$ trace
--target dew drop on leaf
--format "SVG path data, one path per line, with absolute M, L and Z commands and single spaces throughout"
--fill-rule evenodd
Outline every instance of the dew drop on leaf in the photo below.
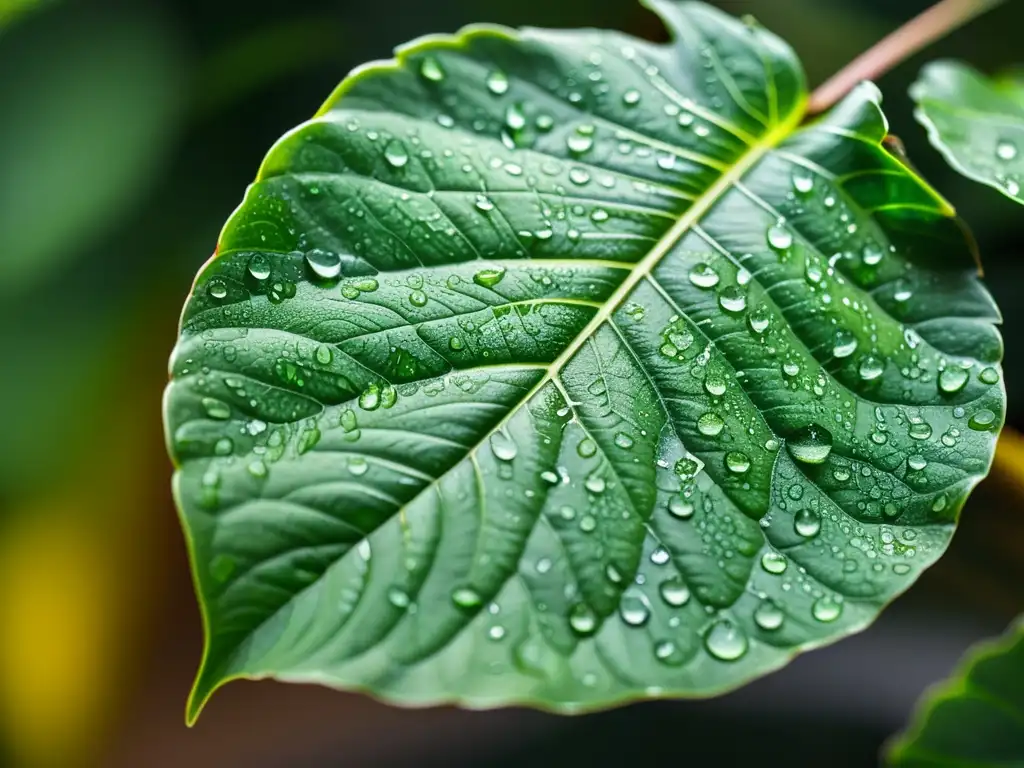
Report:
M 753 616 L 755 623 L 762 629 L 768 631 L 772 631 L 781 627 L 785 619 L 785 615 L 781 608 L 771 599 L 764 599 L 755 610 Z
M 705 646 L 710 655 L 721 661 L 733 661 L 739 659 L 746 653 L 748 646 L 748 640 L 742 629 L 730 619 L 724 618 L 716 620 L 705 636 Z
M 689 273 L 689 280 L 696 286 L 702 288 L 710 288 L 715 286 L 719 281 L 719 275 L 708 263 L 700 262 L 692 267 Z
M 821 526 L 821 519 L 818 513 L 813 510 L 804 508 L 796 512 L 794 516 L 794 529 L 801 537 L 810 538 L 818 534 Z
M 808 464 L 822 464 L 828 457 L 833 447 L 833 437 L 829 431 L 818 425 L 813 424 L 799 430 L 791 435 L 786 442 L 787 449 L 792 457 L 798 461 Z

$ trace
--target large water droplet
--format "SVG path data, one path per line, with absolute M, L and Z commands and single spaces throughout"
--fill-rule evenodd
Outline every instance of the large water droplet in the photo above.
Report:
M 812 606 L 812 615 L 818 621 L 825 623 L 832 622 L 839 618 L 842 612 L 842 603 L 831 597 L 827 596 L 822 596 L 815 601 Z
M 313 249 L 305 254 L 305 259 L 309 268 L 314 274 L 318 278 L 325 280 L 331 280 L 338 277 L 341 272 L 341 260 L 339 255 L 335 253 L 318 249 Z
M 431 56 L 427 56 L 422 61 L 420 67 L 420 73 L 422 77 L 431 82 L 441 82 L 445 77 L 445 73 L 437 59 Z
M 586 636 L 591 634 L 596 630 L 597 624 L 597 618 L 593 610 L 587 605 L 583 603 L 578 603 L 571 609 L 569 617 L 569 622 L 573 631 L 580 635 Z
M 770 324 L 771 314 L 767 306 L 762 304 L 752 310 L 749 314 L 747 320 L 752 331 L 758 334 L 764 333 Z
M 830 432 L 819 425 L 812 424 L 799 430 L 790 436 L 786 442 L 786 447 L 793 458 L 801 462 L 809 464 L 821 464 L 827 459 L 832 449 L 833 438 Z
M 988 409 L 982 409 L 973 414 L 968 420 L 968 424 L 971 429 L 978 431 L 987 431 L 991 429 L 996 422 L 996 416 L 994 412 Z
M 861 361 L 858 370 L 860 378 L 865 381 L 871 381 L 876 379 L 884 374 L 885 362 L 880 358 L 873 355 L 867 355 Z
M 213 298 L 218 300 L 223 299 L 227 296 L 227 284 L 221 278 L 213 278 L 207 285 L 208 294 Z
M 665 603 L 672 607 L 680 607 L 686 604 L 690 598 L 690 591 L 682 580 L 677 577 L 664 580 L 659 587 L 659 592 Z
M 799 168 L 792 173 L 792 183 L 795 191 L 799 194 L 804 195 L 808 194 L 813 190 L 814 184 L 814 176 L 810 170 L 803 168 Z
M 784 623 L 785 615 L 779 606 L 773 601 L 769 599 L 764 599 L 755 610 L 753 616 L 755 622 L 762 630 L 771 631 L 778 629 Z
M 719 304 L 724 310 L 735 313 L 743 312 L 746 307 L 746 296 L 744 291 L 738 286 L 728 286 L 719 293 Z
M 749 457 L 744 453 L 735 451 L 731 451 L 725 454 L 725 463 L 728 470 L 733 473 L 738 474 L 743 474 L 747 472 L 751 465 Z
M 836 332 L 833 348 L 833 355 L 837 358 L 845 358 L 850 356 L 856 349 L 858 345 L 858 340 L 851 331 L 841 329 Z
M 248 264 L 248 271 L 253 278 L 259 281 L 263 281 L 270 277 L 271 273 L 271 264 L 269 259 L 265 254 L 257 253 L 250 260 Z
M 517 447 L 514 441 L 508 436 L 501 432 L 494 432 L 490 438 L 490 447 L 495 457 L 502 461 L 511 461 L 517 456 Z
M 813 510 L 804 508 L 796 512 L 794 516 L 794 530 L 801 536 L 807 538 L 811 538 L 819 533 L 821 526 L 821 519 L 818 513 Z
M 711 627 L 705 636 L 705 647 L 710 654 L 717 659 L 724 661 L 733 661 L 738 659 L 746 653 L 748 646 L 748 640 L 742 629 L 731 620 L 724 618 L 716 621 Z
M 693 503 L 677 495 L 670 497 L 667 507 L 670 514 L 679 519 L 688 519 L 693 516 L 695 509 Z
M 385 158 L 390 165 L 395 168 L 400 168 L 405 166 L 409 160 L 409 155 L 403 143 L 396 139 L 391 141 L 386 145 L 384 154 Z
M 765 571 L 774 575 L 778 575 L 782 573 L 786 570 L 788 563 L 784 555 L 774 551 L 769 551 L 764 553 L 761 559 L 761 563 L 762 567 Z
M 793 235 L 781 224 L 777 224 L 770 227 L 767 231 L 766 237 L 769 245 L 774 249 L 780 251 L 784 251 L 790 248 L 793 243 Z
M 1016 144 L 1008 140 L 1002 140 L 997 143 L 996 150 L 996 154 L 999 159 L 1005 161 L 1009 161 L 1014 159 L 1017 157 L 1018 151 Z
M 490 288 L 501 282 L 505 275 L 506 271 L 504 267 L 493 267 L 479 270 L 473 275 L 473 281 L 479 285 Z
M 689 273 L 689 280 L 696 286 L 703 288 L 710 288 L 716 285 L 720 279 L 718 274 L 708 263 L 700 262 L 692 267 Z
M 491 93 L 497 95 L 501 95 L 507 92 L 509 88 L 509 81 L 505 73 L 499 70 L 494 70 L 488 74 L 486 81 L 486 86 Z
M 716 436 L 721 433 L 724 427 L 724 421 L 721 416 L 713 412 L 708 412 L 699 417 L 697 424 L 698 431 L 703 435 L 711 437 Z
M 957 366 L 949 366 L 940 372 L 938 378 L 938 384 L 940 391 L 948 394 L 952 394 L 958 392 L 963 389 L 967 382 L 969 376 L 968 371 L 961 367 Z
M 631 591 L 627 591 L 622 597 L 619 608 L 619 612 L 622 619 L 628 626 L 638 627 L 644 625 L 650 617 L 650 613 L 641 595 Z

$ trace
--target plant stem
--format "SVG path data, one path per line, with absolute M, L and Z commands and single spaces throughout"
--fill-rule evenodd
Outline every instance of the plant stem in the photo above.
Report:
M 808 107 L 808 114 L 817 113 L 829 108 L 862 81 L 876 78 L 926 46 L 936 41 L 985 12 L 1001 4 L 1005 0 L 942 0 L 881 40 L 830 78 L 813 92 Z

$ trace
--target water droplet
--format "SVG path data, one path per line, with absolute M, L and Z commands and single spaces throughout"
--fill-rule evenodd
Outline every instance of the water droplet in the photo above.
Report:
M 782 574 L 787 568 L 788 562 L 783 554 L 773 551 L 766 551 L 761 559 L 761 566 L 765 571 L 774 575 Z
M 717 413 L 711 412 L 707 412 L 698 418 L 697 425 L 698 431 L 703 435 L 711 437 L 716 436 L 721 433 L 724 427 L 724 420 Z
M 587 437 L 581 439 L 577 446 L 577 453 L 582 458 L 589 458 L 595 455 L 597 451 L 597 445 L 591 438 Z
M 885 363 L 881 358 L 873 355 L 867 355 L 861 360 L 858 371 L 861 379 L 865 381 L 875 380 L 884 373 Z
M 330 280 L 338 277 L 341 272 L 341 260 L 338 254 L 331 252 L 318 249 L 314 249 L 305 254 L 305 259 L 310 269 L 316 277 L 325 280 Z
M 578 603 L 572 609 L 569 616 L 569 622 L 571 627 L 577 634 L 585 636 L 591 634 L 596 630 L 597 624 L 597 617 L 591 608 L 583 603 Z
M 724 661 L 733 661 L 738 659 L 746 653 L 748 646 L 748 640 L 741 628 L 729 619 L 724 618 L 716 621 L 710 628 L 705 637 L 705 647 L 710 654 L 717 659 Z
M 593 145 L 593 140 L 591 135 L 582 133 L 578 127 L 577 132 L 569 136 L 566 140 L 567 147 L 573 153 L 578 155 L 589 151 Z
M 788 361 L 783 364 L 782 368 L 784 374 L 790 377 L 794 377 L 798 375 L 800 371 L 800 367 L 796 362 Z
M 827 596 L 822 596 L 815 601 L 812 606 L 812 614 L 815 619 L 820 622 L 826 623 L 834 621 L 839 618 L 842 612 L 842 603 L 831 597 Z
M 632 447 L 634 443 L 633 438 L 629 435 L 620 431 L 614 436 L 614 441 L 617 446 L 623 449 L 628 449 Z
M 431 56 L 427 56 L 422 61 L 420 67 L 420 73 L 422 77 L 432 82 L 439 82 L 444 79 L 445 73 L 437 59 Z
M 927 465 L 927 461 L 923 457 L 914 455 L 908 458 L 908 467 L 913 470 L 918 471 L 925 469 Z
M 271 273 L 271 266 L 269 258 L 265 255 L 261 253 L 256 253 L 250 260 L 248 264 L 248 271 L 253 278 L 259 281 L 263 281 L 270 277 Z
M 725 464 L 728 470 L 736 474 L 743 474 L 747 472 L 751 465 L 749 457 L 743 452 L 732 451 L 725 454 Z
M 348 471 L 354 476 L 361 476 L 366 474 L 369 468 L 369 464 L 366 459 L 360 456 L 353 456 L 348 459 L 347 466 Z
M 667 549 L 661 546 L 658 546 L 651 552 L 650 557 L 651 562 L 656 565 L 664 565 L 669 562 L 671 556 Z
M 686 604 L 690 598 L 690 591 L 682 580 L 677 577 L 673 577 L 662 582 L 659 587 L 659 593 L 666 604 L 672 607 L 680 607 Z
M 520 104 L 514 103 L 507 106 L 505 117 L 505 124 L 513 131 L 518 131 L 524 128 L 526 124 L 526 119 Z
M 1017 157 L 1018 151 L 1017 146 L 1012 142 L 1008 140 L 1002 140 L 997 143 L 996 150 L 996 154 L 999 159 L 1005 161 L 1010 161 Z
M 644 625 L 648 620 L 650 616 L 650 612 L 644 602 L 642 597 L 638 594 L 627 591 L 622 597 L 619 608 L 619 612 L 622 619 L 628 626 L 638 627 Z
M 829 431 L 818 425 L 812 424 L 797 431 L 786 441 L 786 447 L 793 458 L 801 462 L 809 464 L 821 464 L 827 459 L 832 449 L 833 437 Z
M 623 102 L 628 106 L 633 106 L 639 103 L 641 96 L 640 92 L 634 89 L 629 89 L 623 95 Z
M 695 509 L 692 503 L 678 496 L 671 496 L 668 502 L 667 507 L 670 514 L 679 519 L 688 519 L 693 516 Z
M 813 510 L 805 508 L 796 512 L 794 516 L 794 530 L 801 536 L 807 538 L 811 538 L 819 533 L 821 526 L 821 519 L 817 512 Z
M 781 224 L 776 224 L 769 228 L 766 235 L 768 244 L 774 249 L 780 251 L 784 251 L 790 248 L 793 243 L 793 235 Z
M 755 610 L 753 616 L 755 623 L 762 629 L 768 631 L 776 630 L 784 623 L 785 615 L 779 606 L 773 600 L 767 599 L 761 602 Z
M 593 473 L 587 477 L 584 483 L 586 489 L 593 493 L 598 494 L 602 493 L 606 487 L 606 482 L 603 477 L 596 473 Z
M 689 273 L 689 279 L 691 283 L 700 288 L 710 288 L 715 286 L 719 281 L 719 275 L 708 263 L 700 262 L 692 267 Z
M 361 393 L 358 399 L 359 406 L 365 410 L 372 411 L 379 407 L 380 403 L 380 390 L 379 386 L 375 384 L 371 384 L 368 388 Z
M 506 271 L 504 267 L 495 267 L 478 270 L 472 278 L 475 283 L 484 287 L 490 288 L 501 282 L 505 275 Z
M 981 382 L 990 385 L 998 383 L 1000 378 L 999 373 L 995 368 L 988 367 L 979 372 L 979 378 Z
M 388 591 L 387 596 L 390 603 L 396 607 L 401 608 L 407 608 L 410 604 L 411 600 L 408 593 L 397 587 L 391 587 Z
M 792 179 L 792 183 L 795 191 L 799 194 L 804 195 L 808 194 L 813 190 L 814 184 L 814 176 L 810 170 L 803 168 L 799 168 L 793 172 Z
M 747 320 L 752 331 L 758 334 L 764 333 L 767 329 L 770 323 L 771 317 L 770 311 L 767 306 L 762 304 L 752 310 L 749 314 Z
M 968 371 L 961 367 L 957 366 L 950 366 L 940 372 L 938 378 L 938 384 L 940 391 L 949 394 L 955 393 L 963 389 L 967 382 L 969 375 Z
M 428 299 L 425 293 L 420 290 L 414 290 L 409 295 L 408 299 L 411 305 L 419 308 L 427 304 Z
M 227 296 L 227 285 L 221 278 L 213 278 L 207 285 L 208 294 L 213 298 L 218 300 L 223 299 Z
M 514 460 L 517 454 L 517 447 L 514 441 L 504 433 L 499 431 L 492 434 L 490 438 L 490 445 L 492 452 L 496 458 L 502 461 L 510 461 Z
M 746 307 L 746 296 L 744 291 L 738 286 L 728 286 L 721 291 L 719 295 L 719 303 L 721 307 L 727 311 L 736 313 L 744 311 Z
M 584 168 L 572 168 L 569 172 L 569 177 L 571 182 L 579 186 L 586 185 L 590 180 L 590 175 Z
M 488 74 L 486 81 L 486 85 L 488 89 L 492 94 L 499 95 L 505 94 L 509 88 L 509 81 L 505 73 L 499 70 L 494 70 Z
M 865 265 L 870 266 L 875 266 L 880 263 L 884 255 L 882 250 L 876 243 L 869 243 L 863 247 L 862 260 Z
M 833 355 L 837 358 L 846 358 L 853 354 L 858 345 L 858 341 L 852 332 L 844 329 L 839 329 L 836 334 L 833 347 Z
M 716 374 L 709 374 L 705 379 L 704 384 L 706 391 L 711 395 L 717 397 L 722 396 L 726 391 L 727 386 L 725 378 Z
M 386 145 L 384 155 L 386 160 L 392 167 L 399 168 L 403 167 L 409 162 L 409 155 L 403 143 L 397 140 L 392 140 Z
M 971 416 L 968 421 L 968 424 L 971 429 L 978 431 L 986 431 L 991 429 L 994 425 L 996 421 L 996 416 L 994 412 L 988 409 L 982 409 Z
M 471 588 L 467 587 L 462 587 L 454 590 L 451 595 L 451 599 L 457 607 L 465 609 L 471 609 L 479 607 L 482 603 L 482 598 L 480 594 Z
M 484 195 L 478 194 L 476 197 L 475 206 L 479 211 L 485 212 L 493 210 L 494 206 L 492 201 Z

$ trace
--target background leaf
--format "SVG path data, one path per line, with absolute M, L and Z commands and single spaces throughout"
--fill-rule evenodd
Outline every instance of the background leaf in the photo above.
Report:
M 369 66 L 343 84 L 317 117 L 278 142 L 200 276 L 185 311 L 166 401 L 169 442 L 179 469 L 175 482 L 207 625 L 208 644 L 189 715 L 227 678 L 269 676 L 363 688 L 402 702 L 524 703 L 564 710 L 604 706 L 638 696 L 710 695 L 776 668 L 796 652 L 857 630 L 943 552 L 965 496 L 988 468 L 1003 411 L 996 308 L 972 275 L 972 253 L 950 207 L 881 146 L 887 128 L 875 88 L 864 85 L 821 122 L 797 131 L 806 94 L 798 62 L 779 39 L 700 5 L 656 2 L 677 40 L 660 47 L 612 33 L 471 28 L 456 38 L 432 38 L 403 48 L 396 62 Z
M 959 670 L 946 682 L 939 685 L 922 699 L 908 731 L 897 738 L 889 749 L 888 760 L 891 765 L 909 768 L 939 765 L 976 767 L 1018 765 L 1024 762 L 1024 621 L 1019 618 L 1001 639 L 977 645 L 966 657 Z
M 1024 182 L 1024 82 L 1017 76 L 1011 75 L 1001 79 L 989 79 L 966 64 L 950 61 L 940 61 L 928 65 L 911 89 L 911 95 L 917 104 L 916 117 L 928 130 L 930 140 L 956 170 L 970 178 L 993 187 L 1017 202 L 1024 202 L 1021 190 Z

